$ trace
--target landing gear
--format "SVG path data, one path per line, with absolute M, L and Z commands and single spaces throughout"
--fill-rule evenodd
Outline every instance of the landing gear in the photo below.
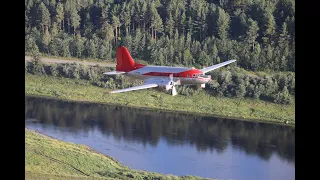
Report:
M 177 95 L 177 91 L 175 86 L 173 86 L 171 90 L 170 88 L 168 91 L 170 95 L 171 94 L 173 96 Z

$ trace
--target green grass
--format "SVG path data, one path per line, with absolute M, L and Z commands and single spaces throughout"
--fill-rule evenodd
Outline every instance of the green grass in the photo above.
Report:
M 180 177 L 172 175 L 166 175 L 142 171 L 134 170 L 124 166 L 115 160 L 109 157 L 99 153 L 86 146 L 69 143 L 54 139 L 31 130 L 25 128 L 25 171 L 26 179 L 62 179 L 73 180 L 78 179 L 82 180 L 93 179 L 169 179 L 202 179 L 201 177 L 189 176 Z
M 247 98 L 242 99 L 236 98 L 232 98 L 214 97 L 202 91 L 192 96 L 182 96 L 184 95 L 171 96 L 165 92 L 161 92 L 155 89 L 142 90 L 116 94 L 103 94 L 111 89 L 101 88 L 88 84 L 90 82 L 83 80 L 77 80 L 66 78 L 47 76 L 32 75 L 27 73 L 25 79 L 26 86 L 25 91 L 26 95 L 30 95 L 43 96 L 62 99 L 65 100 L 84 101 L 122 105 L 144 108 L 160 109 L 172 111 L 179 111 L 187 113 L 195 113 L 219 116 L 230 118 L 235 118 L 241 120 L 257 120 L 266 122 L 283 123 L 287 121 L 291 124 L 295 124 L 295 107 L 294 103 L 287 105 L 282 105 L 260 100 L 256 100 Z

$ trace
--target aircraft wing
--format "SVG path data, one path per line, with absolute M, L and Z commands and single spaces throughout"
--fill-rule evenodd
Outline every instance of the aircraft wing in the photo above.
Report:
M 110 92 L 106 92 L 110 94 L 117 93 L 125 92 L 130 91 L 138 90 L 151 88 L 158 87 L 158 84 L 152 83 L 147 83 L 149 84 L 145 84 L 138 86 L 136 86 L 132 87 L 119 90 L 112 91 Z
M 202 71 L 204 73 L 211 71 L 224 66 L 231 63 L 237 61 L 235 60 L 231 60 L 224 62 L 211 66 L 204 68 L 199 71 Z
M 127 72 L 121 71 L 112 71 L 110 72 L 106 72 L 102 74 L 110 75 L 123 74 Z

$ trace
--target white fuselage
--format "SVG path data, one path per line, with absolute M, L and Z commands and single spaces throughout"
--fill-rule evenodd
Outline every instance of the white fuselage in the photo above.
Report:
M 144 67 L 125 73 L 124 75 L 134 78 L 146 81 L 146 80 L 150 79 L 157 80 L 168 79 L 169 75 L 173 73 L 173 80 L 175 81 L 180 80 L 182 85 L 195 85 L 204 84 L 211 80 L 211 76 L 207 76 L 205 75 L 200 71 L 196 69 L 192 68 L 179 67 L 157 66 L 144 66 Z

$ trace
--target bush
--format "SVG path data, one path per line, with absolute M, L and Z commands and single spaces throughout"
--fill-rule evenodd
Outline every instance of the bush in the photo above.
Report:
M 178 86 L 176 87 L 179 94 L 182 95 L 189 96 L 193 96 L 196 92 L 198 90 L 196 90 L 190 86 Z
M 205 90 L 208 93 L 215 96 L 228 97 L 235 97 L 239 98 L 244 97 L 249 97 L 257 99 L 261 99 L 271 101 L 276 103 L 289 104 L 292 100 L 292 95 L 294 95 L 295 85 L 294 73 L 282 75 L 277 74 L 271 77 L 264 76 L 264 77 L 253 76 L 236 69 L 232 72 L 219 70 L 208 73 L 214 78 L 206 86 Z M 132 79 L 121 75 L 111 76 L 103 75 L 103 72 L 115 70 L 113 68 L 97 66 L 89 66 L 73 63 L 75 64 L 52 64 L 44 66 L 38 56 L 35 56 L 34 61 L 26 63 L 25 67 L 26 73 L 39 74 L 46 74 L 54 76 L 59 76 L 84 80 L 90 80 L 90 83 L 96 86 L 113 89 L 118 89 L 141 85 L 142 81 Z M 180 95 L 190 96 L 194 95 L 201 90 L 200 86 L 176 86 L 177 90 Z
M 90 80 L 94 82 L 96 82 L 98 80 L 98 76 L 94 69 L 91 67 L 90 66 L 88 73 L 89 77 L 89 81 Z
M 64 77 L 68 77 L 68 78 L 72 76 L 69 75 L 70 65 L 68 64 L 64 64 L 62 67 L 62 72 Z
M 242 97 L 244 97 L 246 93 L 246 88 L 244 84 L 245 83 L 241 83 L 237 85 L 236 84 L 235 91 L 235 96 L 239 98 Z
M 43 62 L 42 62 L 40 57 L 38 53 L 37 53 L 33 55 L 33 59 L 32 59 L 28 69 L 29 69 L 29 73 L 30 72 L 33 74 L 37 74 L 41 75 L 45 74 L 45 71 Z
M 79 69 L 80 78 L 82 79 L 89 80 L 89 78 L 88 67 L 83 65 L 80 65 L 80 71 Z
M 80 79 L 80 68 L 79 64 L 74 63 L 76 64 L 72 65 L 74 66 L 72 73 L 73 78 L 78 79 Z
M 274 97 L 274 101 L 275 103 L 286 104 L 290 104 L 292 100 L 292 99 L 286 86 L 285 85 L 282 91 L 275 94 Z
M 259 99 L 262 91 L 261 90 L 261 86 L 260 85 L 256 85 L 254 88 L 253 94 L 253 98 L 258 99 Z
M 255 86 L 252 84 L 250 84 L 246 89 L 246 96 L 249 97 L 253 97 L 254 96 Z
M 58 76 L 59 74 L 59 72 L 57 68 L 57 64 L 53 64 L 49 67 L 50 71 L 50 74 L 53 76 Z

